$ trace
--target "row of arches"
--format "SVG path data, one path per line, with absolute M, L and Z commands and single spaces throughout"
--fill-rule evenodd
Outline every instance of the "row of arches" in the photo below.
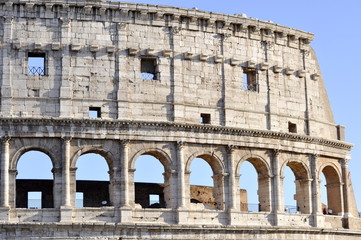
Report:
M 16 164 L 17 174 L 16 179 L 16 207 L 39 208 L 53 207 L 57 205 L 53 188 L 49 195 L 49 188 L 59 184 L 54 177 L 54 168 L 51 158 L 44 152 L 37 150 L 29 150 L 22 154 Z M 74 184 L 72 192 L 73 206 L 78 207 L 95 207 L 112 205 L 112 189 L 114 182 L 111 161 L 100 152 L 89 151 L 80 155 L 75 164 L 73 180 Z M 171 178 L 168 173 L 167 159 L 158 151 L 143 151 L 134 162 L 134 175 L 129 176 L 133 183 L 132 188 L 134 205 L 142 208 L 155 207 L 170 207 L 175 205 L 172 201 Z M 188 202 L 192 204 L 201 204 L 204 208 L 217 209 L 224 209 L 225 181 L 222 177 L 223 170 L 213 155 L 201 154 L 187 162 L 186 186 L 207 186 L 212 188 L 195 189 L 187 187 Z M 245 158 L 238 162 L 236 178 L 239 191 L 237 195 L 238 209 L 242 211 L 256 212 L 261 211 L 271 211 L 271 178 L 270 168 L 267 163 L 259 157 Z M 301 161 L 287 161 L 281 168 L 281 183 L 284 195 L 281 204 L 284 212 L 293 213 L 297 212 L 306 213 L 311 213 L 311 207 L 310 174 L 306 166 Z M 320 167 L 320 187 L 324 214 L 338 214 L 342 212 L 341 176 L 336 167 L 329 164 Z M 47 190 L 47 195 L 40 188 L 26 187 L 25 181 L 35 179 L 48 180 L 42 182 Z M 153 183 L 147 185 L 139 183 Z

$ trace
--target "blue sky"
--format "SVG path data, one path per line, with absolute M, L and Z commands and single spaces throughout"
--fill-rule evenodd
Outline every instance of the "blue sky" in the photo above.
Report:
M 277 0 L 254 0 L 250 1 L 232 0 L 215 1 L 205 0 L 188 1 L 180 0 L 167 1 L 165 0 L 141 0 L 133 1 L 129 0 L 128 2 L 134 2 L 161 5 L 168 5 L 180 7 L 191 8 L 196 7 L 200 10 L 230 14 L 241 13 L 245 13 L 249 17 L 253 17 L 262 20 L 270 20 L 274 23 L 314 33 L 315 37 L 311 44 L 317 53 L 318 59 L 329 96 L 330 101 L 332 106 L 336 124 L 346 125 L 346 140 L 356 145 L 352 151 L 352 159 L 349 165 L 356 197 L 360 210 L 361 208 L 361 176 L 360 172 L 361 166 L 361 137 L 359 136 L 361 132 L 361 111 L 358 104 L 361 104 L 361 94 L 358 89 L 361 89 L 361 80 L 358 74 L 361 52 L 361 45 L 359 42 L 361 37 L 360 20 L 361 1 L 357 0 L 351 0 L 337 1 L 333 0 L 327 1 L 315 1 L 305 0 L 301 1 Z M 252 178 L 252 168 L 241 176 L 250 174 Z M 289 192 L 293 191 L 289 186 Z

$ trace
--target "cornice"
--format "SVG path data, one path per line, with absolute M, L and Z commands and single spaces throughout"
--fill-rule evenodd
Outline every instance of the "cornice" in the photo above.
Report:
M 353 144 L 342 141 L 317 137 L 281 132 L 272 131 L 268 130 L 250 129 L 231 127 L 210 125 L 173 122 L 140 121 L 130 120 L 91 119 L 81 119 L 59 118 L 0 118 L 1 126 L 32 125 L 41 126 L 47 126 L 51 125 L 60 126 L 75 127 L 79 126 L 87 128 L 116 128 L 120 129 L 145 128 L 162 128 L 171 131 L 199 132 L 209 134 L 218 134 L 255 137 L 293 141 L 298 142 L 309 143 L 347 150 L 351 150 Z
M 188 18 L 190 26 L 198 26 L 198 20 L 207 20 L 209 29 L 217 29 L 217 33 L 225 33 L 230 31 L 232 24 L 239 24 L 241 27 L 241 32 L 247 32 L 249 27 L 253 27 L 256 35 L 262 35 L 264 29 L 271 32 L 278 33 L 285 38 L 290 36 L 307 44 L 312 41 L 314 37 L 312 33 L 307 32 L 279 25 L 269 21 L 262 21 L 255 18 L 250 18 L 240 14 L 231 15 L 204 11 L 196 9 L 191 9 L 176 7 L 156 5 L 133 3 L 114 1 L 104 1 L 66 0 L 62 1 L 58 0 L 51 1 L 39 0 L 12 0 L 8 1 L 0 0 L 0 8 L 1 16 L 7 18 L 17 16 L 17 10 L 22 9 L 23 13 L 20 17 L 27 17 L 31 18 L 35 17 L 46 18 L 75 19 L 89 21 L 102 21 L 121 22 L 137 24 L 147 24 L 149 14 L 153 14 L 153 25 L 160 26 L 172 26 L 181 22 L 181 18 Z M 13 6 L 21 6 L 16 10 Z M 42 8 L 37 8 L 37 6 L 42 6 Z M 196 30 L 197 28 L 191 29 Z M 263 37 L 268 38 L 268 36 Z

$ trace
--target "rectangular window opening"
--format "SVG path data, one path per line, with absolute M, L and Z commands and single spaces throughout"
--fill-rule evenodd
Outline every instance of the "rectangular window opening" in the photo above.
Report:
M 201 112 L 200 118 L 200 122 L 203 124 L 210 124 L 211 122 L 211 116 L 210 114 L 202 113 Z
M 99 107 L 89 107 L 89 117 L 92 118 L 101 118 L 101 108 Z
M 159 206 L 160 202 L 160 196 L 157 194 L 149 194 L 149 206 L 154 206 L 158 204 Z
M 156 80 L 158 79 L 157 68 L 157 60 L 154 58 L 141 58 L 141 79 L 144 80 Z
M 297 125 L 295 123 L 289 122 L 288 123 L 288 129 L 290 133 L 297 133 Z
M 241 32 L 242 30 L 242 24 L 232 24 L 232 29 L 234 33 L 237 32 Z
M 45 53 L 39 53 L 29 52 L 28 55 L 28 74 L 31 75 L 45 75 Z
M 84 206 L 84 193 L 82 192 L 76 192 L 76 208 L 83 208 Z
M 41 209 L 42 207 L 42 192 L 37 192 L 33 191 L 35 192 L 28 192 L 28 208 L 31 209 Z
M 256 71 L 253 71 L 245 70 L 243 74 L 243 89 L 246 90 L 253 91 L 257 91 L 257 82 Z

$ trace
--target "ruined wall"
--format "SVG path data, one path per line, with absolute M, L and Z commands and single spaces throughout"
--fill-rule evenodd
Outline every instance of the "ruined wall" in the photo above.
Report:
M 290 131 L 302 134 L 337 139 L 337 131 L 322 80 L 316 57 L 309 44 L 313 38 L 312 34 L 270 23 L 247 18 L 176 8 L 171 11 L 163 7 L 114 2 L 104 6 L 91 4 L 86 7 L 79 2 L 68 2 L 61 4 L 47 4 L 41 1 L 20 2 L 0 4 L 4 17 L 0 20 L 3 49 L 1 56 L 3 73 L 1 79 L 3 95 L 0 111 L 3 116 L 30 117 L 88 118 L 90 108 L 97 108 L 100 112 L 99 116 L 104 119 L 119 119 L 199 123 L 200 114 L 209 114 L 212 125 L 290 132 L 289 123 L 296 124 L 296 130 Z M 43 74 L 30 73 L 32 54 L 44 54 Z M 154 59 L 154 79 L 144 78 L 141 73 L 143 59 Z M 244 73 L 254 72 L 255 82 L 247 84 Z
M 85 239 L 192 239 L 205 238 L 240 239 L 261 238 L 284 239 L 335 239 L 360 238 L 360 224 L 348 169 L 352 144 L 344 142 L 344 127 L 335 124 L 315 54 L 310 45 L 314 34 L 238 15 L 227 15 L 188 9 L 119 2 L 72 0 L 50 2 L 43 0 L 0 1 L 0 196 L 0 220 L 1 238 L 8 239 L 50 238 Z M 44 209 L 27 209 L 17 202 L 24 197 L 17 182 L 17 164 L 22 155 L 30 151 L 39 151 L 47 155 L 51 161 L 53 178 L 46 188 L 38 188 L 54 202 Z M 110 198 L 106 205 L 99 206 L 89 201 L 84 208 L 76 208 L 76 193 L 81 185 L 76 184 L 77 161 L 81 155 L 92 153 L 101 155 L 108 165 L 109 183 L 84 187 L 84 191 L 99 189 L 101 194 L 91 196 L 93 201 Z M 164 184 L 142 189 L 134 180 L 136 160 L 143 155 L 149 155 L 159 160 L 164 168 Z M 257 175 L 254 186 L 258 191 L 259 212 L 248 212 L 244 205 L 245 193 L 239 189 L 242 179 L 240 168 L 246 160 L 255 168 Z M 212 169 L 213 188 L 201 188 L 190 185 L 191 165 L 195 158 L 202 158 Z M 295 176 L 297 213 L 285 213 L 283 186 L 284 171 L 288 166 Z M 325 174 L 328 198 L 327 207 L 333 214 L 324 214 L 321 201 L 320 174 Z M 152 208 L 148 197 L 150 193 L 160 196 L 159 208 Z M 209 208 L 191 202 L 197 196 L 215 207 Z

